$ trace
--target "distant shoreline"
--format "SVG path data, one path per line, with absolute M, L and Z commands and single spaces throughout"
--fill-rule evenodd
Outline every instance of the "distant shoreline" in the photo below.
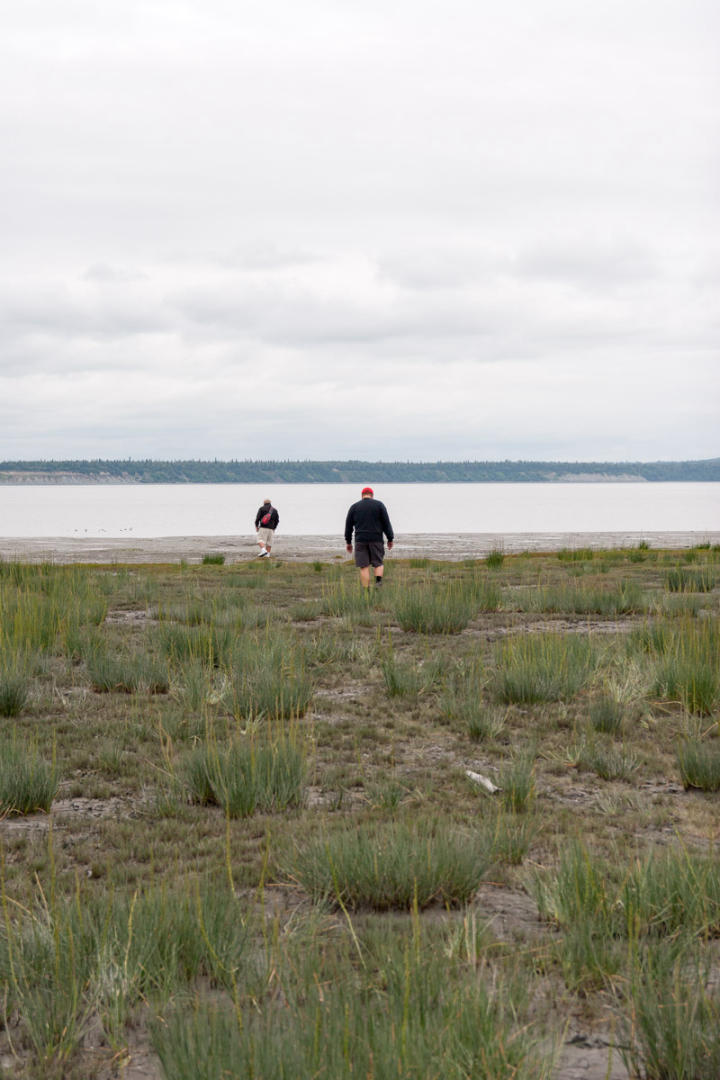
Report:
M 164 486 L 170 484 L 174 486 L 246 486 L 263 482 L 259 481 L 210 480 L 202 481 L 191 480 L 163 481 L 81 476 L 65 479 L 40 478 L 30 473 L 27 478 L 9 480 L 0 474 L 0 487 L 46 487 L 69 486 L 74 487 L 91 486 Z M 593 483 L 634 484 L 661 483 L 695 483 L 720 482 L 720 476 L 716 481 L 676 478 L 669 480 L 649 480 L 644 477 L 598 474 L 528 480 L 524 479 L 482 480 L 463 479 L 459 480 L 393 480 L 385 478 L 374 483 L 423 484 L 427 483 L 464 485 L 471 484 L 528 483 L 539 483 L 552 485 Z M 291 484 L 300 486 L 304 484 L 321 486 L 330 484 L 341 486 L 353 482 L 342 480 L 331 481 L 321 480 L 272 480 L 267 483 Z
M 584 549 L 599 550 L 636 548 L 642 543 L 653 549 L 683 550 L 700 544 L 720 545 L 720 532 L 696 532 L 486 533 L 446 534 L 407 534 L 398 536 L 393 550 L 386 559 L 429 558 L 444 561 L 485 558 L 490 551 L 499 549 L 508 554 L 527 552 L 534 553 Z M 201 562 L 204 554 L 224 554 L 227 564 L 253 561 L 258 553 L 253 535 L 241 536 L 179 536 L 148 539 L 98 538 L 0 538 L 0 559 L 5 561 L 69 563 L 123 564 Z M 283 535 L 278 537 L 273 552 L 278 561 L 313 562 L 339 562 L 348 558 L 342 537 Z
M 720 458 L 692 461 L 636 462 L 489 461 L 384 462 L 380 461 L 155 461 L 80 460 L 52 461 L 0 461 L 0 485 L 213 484 L 326 484 L 435 483 L 452 484 L 475 483 L 595 483 L 720 482 Z

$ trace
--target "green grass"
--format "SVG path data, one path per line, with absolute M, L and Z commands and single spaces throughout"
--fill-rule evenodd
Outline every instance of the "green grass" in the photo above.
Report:
M 173 694 L 188 712 L 202 713 L 214 692 L 215 682 L 215 673 L 213 667 L 200 661 L 191 661 L 180 669 L 172 685 Z
M 0 815 L 12 814 L 21 815 L 31 814 L 39 810 L 48 811 L 57 793 L 58 777 L 55 763 L 47 761 L 35 746 L 22 743 L 16 734 L 9 736 L 5 733 L 0 739 Z
M 261 1006 L 242 1013 L 204 997 L 187 1006 L 178 1006 L 153 1025 L 153 1043 L 168 1080 L 213 1080 L 221 1076 L 261 1076 L 265 1080 L 280 1080 L 287 1076 L 315 1077 L 319 1080 L 349 1080 L 357 1076 L 382 1078 L 487 1076 L 497 1080 L 549 1080 L 552 1069 L 552 1042 L 542 1048 L 529 1026 L 527 997 L 517 976 L 504 983 L 468 977 L 472 965 L 456 948 L 457 935 L 433 934 L 416 923 L 409 932 L 403 924 L 381 924 L 343 936 L 329 951 L 321 930 L 285 944 L 283 967 L 293 972 Z
M 25 709 L 29 697 L 31 684 L 31 672 L 34 665 L 34 659 L 16 650 L 6 649 L 0 651 L 0 717 L 16 717 Z
M 654 668 L 654 693 L 666 700 L 680 704 L 689 712 L 701 715 L 710 715 L 720 703 L 720 669 L 716 660 L 720 652 L 720 632 L 717 621 L 703 620 L 678 620 L 679 626 L 668 629 L 662 628 L 650 643 L 656 657 Z
M 683 784 L 686 789 L 695 789 L 712 792 L 720 791 L 720 744 L 717 740 L 713 741 L 706 739 L 686 739 L 677 747 L 677 760 Z
M 485 562 L 486 566 L 491 569 L 499 569 L 503 564 L 505 558 L 504 551 L 501 549 L 494 548 L 486 555 Z
M 398 623 L 404 631 L 425 634 L 456 634 L 462 631 L 476 612 L 478 606 L 472 595 L 452 585 L 443 586 L 428 583 L 409 587 L 394 595 L 393 602 L 393 614 Z
M 561 549 L 557 554 L 557 558 L 564 562 L 578 562 L 591 561 L 594 557 L 594 550 L 587 548 L 582 548 L 578 549 Z
M 491 568 L 485 561 L 395 560 L 385 587 L 364 595 L 350 563 L 262 565 L 0 566 L 0 676 L 20 672 L 22 709 L 0 723 L 0 781 L 16 789 L 0 811 L 0 981 L 3 985 L 0 1054 L 18 1080 L 99 1080 L 151 1059 L 166 1076 L 275 1075 L 534 1078 L 556 1076 L 549 1053 L 567 1015 L 580 1036 L 620 1043 L 642 1077 L 667 1067 L 692 1076 L 712 1059 L 720 897 L 716 850 L 720 592 L 670 592 L 665 580 L 684 555 L 635 549 L 562 557 L 525 552 Z M 691 571 L 717 570 L 716 552 L 695 552 Z M 466 773 L 492 777 L 501 790 L 489 796 Z M 404 629 L 397 614 L 408 597 L 415 604 Z
M 496 650 L 496 668 L 493 685 L 498 700 L 508 703 L 530 704 L 571 699 L 588 682 L 597 664 L 597 651 L 591 639 L 585 636 L 541 633 L 533 635 L 520 635 L 503 642 Z
M 420 663 L 398 657 L 392 649 L 387 649 L 381 660 L 381 669 L 387 693 L 391 697 L 415 697 L 426 694 L 434 688 L 440 679 L 441 666 L 429 658 Z
M 160 661 L 145 653 L 126 656 L 119 656 L 102 649 L 90 653 L 86 661 L 89 678 L 93 689 L 101 693 L 119 692 L 124 693 L 133 693 L 139 691 L 150 693 L 168 693 L 170 686 L 169 675 L 166 667 Z
M 182 764 L 179 771 L 179 780 L 190 801 L 202 805 L 218 805 L 231 817 L 246 817 L 259 812 L 281 811 L 299 807 L 303 803 L 306 766 L 304 754 L 294 734 L 281 734 L 270 742 L 257 742 L 252 739 L 235 740 L 226 744 L 219 744 L 214 738 L 197 747 Z
M 155 646 L 173 665 L 182 666 L 189 662 L 218 667 L 231 663 L 237 635 L 232 627 L 203 624 L 190 626 L 182 624 L 163 624 L 155 629 L 153 636 Z
M 541 915 L 554 921 L 563 929 L 581 930 L 591 936 L 604 938 L 655 939 L 676 934 L 695 935 L 698 939 L 720 936 L 720 865 L 715 857 L 696 853 L 676 845 L 659 854 L 653 852 L 631 863 L 618 855 L 612 863 L 592 854 L 585 845 L 575 842 L 562 853 L 557 870 L 551 874 L 536 874 L 534 888 Z
M 480 742 L 497 738 L 504 729 L 506 718 L 505 710 L 489 703 L 484 699 L 487 677 L 485 670 L 475 661 L 458 665 L 447 680 L 440 701 L 440 705 L 443 715 L 456 725 L 465 729 L 472 740 Z
M 513 753 L 509 760 L 503 766 L 501 770 L 498 783 L 501 790 L 502 802 L 506 810 L 515 813 L 525 812 L 531 808 L 535 797 L 535 753 L 526 750 Z
M 637 754 L 628 748 L 600 738 L 593 738 L 584 743 L 578 757 L 578 767 L 583 770 L 593 772 L 603 780 L 630 780 L 638 768 L 639 762 Z
M 0 939 L 0 972 L 6 989 L 2 1005 L 6 1022 L 12 1017 L 19 1045 L 25 1039 L 46 1076 L 68 1076 L 68 1063 L 92 1030 L 99 1031 L 111 1048 L 123 1044 L 125 1029 L 136 1009 L 150 1001 L 158 1006 L 199 978 L 211 986 L 230 989 L 254 971 L 248 955 L 249 934 L 246 914 L 226 886 L 196 882 L 182 891 L 157 890 L 130 898 L 112 897 L 107 904 L 79 892 L 72 903 L 47 902 L 23 913 L 19 923 L 12 925 L 6 920 Z
M 622 731 L 625 713 L 624 703 L 609 695 L 603 695 L 591 702 L 589 708 L 589 717 L 592 728 L 597 732 L 608 734 L 618 734 Z
M 565 612 L 577 614 L 596 614 L 609 617 L 643 611 L 647 605 L 641 589 L 636 582 L 622 582 L 602 588 L 588 585 L 567 584 L 536 587 L 517 594 L 514 601 L 519 610 L 555 613 Z
M 667 589 L 672 592 L 709 592 L 713 590 L 717 582 L 717 575 L 711 568 L 697 569 L 690 569 L 681 567 L 667 572 L 665 578 L 665 584 Z
M 286 636 L 267 634 L 260 636 L 244 635 L 236 641 L 228 676 L 229 684 L 225 699 L 226 706 L 235 718 L 248 719 L 262 717 L 287 719 L 304 715 L 311 703 L 314 691 L 313 679 L 307 668 L 304 652 L 295 646 Z
M 323 582 L 320 605 L 320 613 L 336 617 L 351 616 L 363 616 L 373 609 L 377 594 L 372 589 L 364 590 L 356 581 L 348 582 L 344 580 Z
M 285 873 L 305 889 L 314 902 L 327 902 L 352 910 L 410 910 L 414 905 L 422 909 L 434 904 L 455 905 L 469 902 L 490 865 L 491 854 L 482 835 L 467 834 L 438 822 L 410 824 L 396 823 L 364 826 L 332 833 L 297 849 L 284 867 Z
M 675 942 L 652 951 L 640 953 L 633 965 L 627 988 L 617 1004 L 624 1060 L 632 1074 L 652 1080 L 714 1080 L 720 1075 L 720 994 L 710 981 L 707 963 L 691 948 L 680 949 Z
M 493 857 L 500 862 L 515 866 L 520 865 L 527 855 L 538 834 L 538 821 L 530 814 L 513 812 L 512 806 L 509 812 L 502 809 L 495 815 L 495 819 L 488 825 L 488 834 L 492 847 Z M 531 798 L 525 801 L 524 810 L 531 804 Z

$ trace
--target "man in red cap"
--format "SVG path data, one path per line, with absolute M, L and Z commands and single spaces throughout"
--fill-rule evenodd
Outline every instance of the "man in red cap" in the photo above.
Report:
M 393 548 L 394 534 L 385 505 L 374 497 L 374 492 L 370 486 L 362 489 L 362 499 L 351 506 L 348 512 L 345 525 L 345 540 L 348 553 L 352 553 L 353 549 L 352 539 L 354 530 L 355 542 L 355 564 L 360 570 L 361 583 L 366 589 L 370 584 L 370 565 L 374 570 L 376 587 L 382 584 L 384 568 L 384 551 L 383 534 L 387 539 L 387 546 L 389 550 Z

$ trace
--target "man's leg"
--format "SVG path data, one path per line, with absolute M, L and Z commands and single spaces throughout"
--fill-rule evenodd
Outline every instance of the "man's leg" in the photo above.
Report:
M 361 584 L 363 588 L 368 588 L 370 583 L 370 568 L 371 558 L 367 543 L 355 541 L 355 563 L 359 570 Z
M 382 542 L 376 542 L 371 545 L 370 559 L 373 570 L 376 585 L 382 585 L 383 581 L 384 565 L 384 547 Z
M 269 556 L 271 547 L 272 533 L 266 529 L 259 530 L 260 534 L 258 540 L 258 544 L 260 548 L 259 557 L 265 557 Z

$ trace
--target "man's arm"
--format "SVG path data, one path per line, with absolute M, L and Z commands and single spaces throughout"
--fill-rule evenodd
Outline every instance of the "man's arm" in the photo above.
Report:
M 346 517 L 345 528 L 345 542 L 348 549 L 351 549 L 352 543 L 352 537 L 354 526 L 354 507 L 351 506 Z
M 391 546 L 394 540 L 394 534 L 387 510 L 384 504 L 382 504 L 381 516 L 382 522 L 383 530 L 388 541 L 388 546 Z

